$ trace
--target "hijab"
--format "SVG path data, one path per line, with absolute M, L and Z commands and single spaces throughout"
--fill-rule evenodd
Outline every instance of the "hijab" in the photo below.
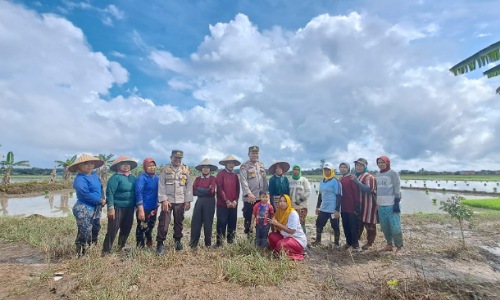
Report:
M 361 174 L 368 172 L 368 170 L 367 165 L 360 162 L 356 162 L 362 164 L 364 167 L 364 171 L 360 172 L 355 171 L 355 175 L 359 177 Z
M 376 159 L 377 165 L 379 159 L 384 161 L 386 163 L 386 167 L 385 169 L 381 169 L 380 172 L 383 173 L 384 173 L 390 170 L 390 161 L 388 157 L 386 156 L 382 156 L 378 158 L 377 157 L 377 161 Z
M 294 180 L 298 180 L 300 179 L 302 175 L 301 170 L 301 166 L 297 164 L 295 164 L 292 168 L 292 177 Z M 294 175 L 293 170 L 298 167 L 299 169 L 299 174 L 296 176 Z
M 345 165 L 347 168 L 348 169 L 346 174 L 344 176 L 344 174 L 342 175 L 343 177 L 351 175 L 350 174 L 350 170 L 351 172 L 350 165 L 348 163 L 344 162 L 342 162 L 341 164 L 340 162 L 339 168 L 340 170 L 340 166 Z
M 335 169 L 332 167 L 328 167 L 330 166 L 325 165 L 322 170 L 324 179 L 325 182 L 330 180 L 335 177 Z M 324 169 L 330 169 L 331 171 L 330 176 L 327 177 L 325 174 Z
M 143 162 L 143 168 L 146 174 L 153 175 L 156 173 L 148 173 L 147 170 L 148 165 L 152 162 L 156 164 L 156 163 L 153 158 L 145 158 Z
M 281 224 L 286 226 L 290 213 L 295 210 L 292 206 L 290 197 L 286 194 L 284 194 L 280 196 L 280 200 L 282 196 L 286 199 L 287 203 L 287 208 L 282 210 L 278 202 L 278 207 L 277 211 L 275 215 L 277 221 Z

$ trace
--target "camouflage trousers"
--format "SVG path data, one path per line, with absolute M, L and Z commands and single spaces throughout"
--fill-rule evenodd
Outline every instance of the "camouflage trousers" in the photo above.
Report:
M 101 206 L 94 207 L 77 201 L 73 208 L 73 214 L 76 220 L 78 230 L 77 235 L 75 242 L 78 252 L 83 251 L 86 247 L 92 243 L 97 244 L 98 236 L 101 227 L 100 222 Z

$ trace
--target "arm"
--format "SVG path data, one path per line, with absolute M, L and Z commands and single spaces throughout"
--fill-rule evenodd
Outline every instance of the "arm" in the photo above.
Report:
M 241 185 L 241 189 L 243 193 L 243 196 L 246 196 L 251 192 L 248 185 L 247 176 L 247 172 L 246 167 L 247 166 L 243 165 L 242 166 L 240 169 L 240 178 L 239 178 Z
M 304 177 L 304 180 L 302 180 L 302 184 L 304 189 L 304 193 L 303 198 L 304 196 L 304 201 L 308 199 L 310 195 L 311 191 L 310 184 L 308 180 Z
M 224 183 L 222 171 L 218 173 L 216 177 L 217 193 L 222 199 L 225 204 L 228 200 L 226 197 L 224 190 Z
M 199 187 L 199 185 L 200 177 L 196 177 L 196 179 L 194 181 L 192 188 L 192 192 L 194 196 L 199 196 L 201 195 L 198 195 L 197 190 Z
M 143 176 L 139 176 L 136 181 L 135 184 L 135 191 L 136 207 L 141 206 L 143 206 L 144 201 L 143 198 L 143 192 L 145 184 L 145 180 Z
M 91 192 L 89 186 L 89 182 L 82 176 L 77 176 L 74 181 L 73 187 L 74 187 L 77 192 L 77 195 L 81 196 L 81 201 L 88 203 L 92 205 L 96 205 L 100 204 L 101 200 L 101 194 L 97 191 Z
M 192 189 L 193 181 L 188 170 L 187 179 L 187 185 L 185 201 L 187 203 L 189 203 L 193 201 L 193 196 Z
M 274 182 L 275 180 L 275 176 L 273 175 L 269 180 L 268 186 L 269 188 L 268 190 L 271 197 L 271 198 L 277 194 L 275 190 L 275 186 Z
M 106 200 L 108 212 L 109 211 L 114 209 L 114 195 L 118 187 L 118 176 L 114 175 L 109 179 L 109 180 L 107 184 L 106 193 Z
M 400 178 L 398 174 L 395 171 L 391 173 L 391 174 L 393 185 L 395 198 L 397 198 L 401 199 L 401 191 Z
M 163 171 L 160 173 L 158 185 L 158 200 L 160 203 L 166 201 L 168 201 L 166 189 L 166 174 L 165 170 L 161 170 Z
M 284 179 L 285 189 L 285 194 L 290 195 L 290 190 L 289 181 L 287 177 L 285 175 Z

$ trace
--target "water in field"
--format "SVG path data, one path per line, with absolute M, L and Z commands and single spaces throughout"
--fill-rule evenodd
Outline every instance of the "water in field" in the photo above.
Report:
M 496 193 L 500 192 L 500 182 L 492 181 L 465 181 L 443 180 L 401 180 L 401 187 L 415 188 L 444 189 L 447 191 L 471 191 L 491 193 Z
M 76 193 L 61 193 L 55 192 L 48 195 L 43 195 L 20 198 L 0 198 L 1 208 L 0 215 L 6 216 L 7 215 L 11 216 L 39 214 L 44 216 L 53 217 L 58 217 L 65 216 L 72 213 L 71 211 L 73 206 L 76 201 Z M 420 212 L 425 213 L 440 213 L 439 207 L 440 201 L 443 201 L 456 194 L 452 191 L 442 192 L 427 192 L 420 190 L 403 189 L 402 193 L 401 210 L 403 214 L 411 214 Z M 308 215 L 314 216 L 317 200 L 317 192 L 319 183 L 311 182 L 312 193 L 308 200 Z M 484 195 L 480 195 L 462 194 L 463 197 L 470 199 L 478 199 L 493 198 L 492 196 Z M 196 200 L 196 196 L 190 210 L 186 212 L 186 216 L 191 216 Z M 238 217 L 242 217 L 242 203 L 240 198 L 238 213 Z M 104 214 L 106 209 L 103 209 Z

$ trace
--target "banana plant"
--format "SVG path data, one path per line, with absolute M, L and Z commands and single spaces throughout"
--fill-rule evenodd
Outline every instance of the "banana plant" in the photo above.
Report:
M 499 41 L 481 50 L 469 57 L 465 59 L 449 69 L 455 76 L 464 74 L 477 68 L 480 68 L 490 63 L 500 60 L 500 41 Z M 500 75 L 500 64 L 499 64 L 483 72 L 483 76 L 484 75 L 490 78 Z M 496 94 L 500 94 L 500 86 L 496 90 Z
M 103 154 L 99 154 L 97 157 L 105 162 L 101 168 L 99 168 L 98 173 L 101 181 L 104 186 L 106 185 L 108 177 L 108 173 L 109 167 L 113 161 L 114 154 L 108 154 L 110 155 Z
M 71 174 L 68 169 L 70 165 L 72 165 L 75 161 L 77 157 L 77 155 L 74 155 L 73 157 L 64 161 L 58 160 L 55 161 L 58 165 L 59 166 L 63 167 L 63 180 L 69 180 Z
M 2 184 L 6 185 L 10 184 L 10 175 L 13 168 L 13 167 L 18 166 L 24 166 L 28 167 L 30 166 L 29 161 L 25 160 L 17 162 L 14 161 L 14 155 L 12 151 L 9 151 L 6 156 L 6 159 L 0 162 L 2 166 L 2 168 L 6 168 L 6 172 L 3 178 L 2 183 Z

